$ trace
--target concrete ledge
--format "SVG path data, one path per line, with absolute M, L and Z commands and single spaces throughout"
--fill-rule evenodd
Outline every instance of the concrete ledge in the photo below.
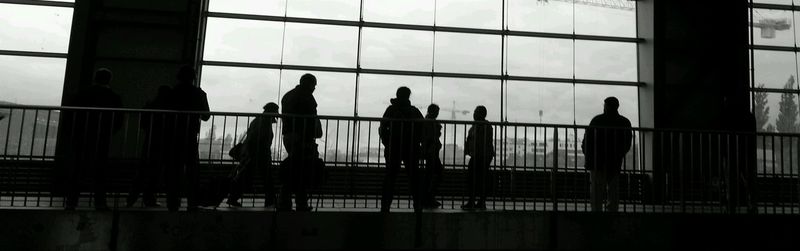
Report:
M 256 250 L 279 249 L 412 249 L 416 243 L 427 249 L 480 249 L 575 250 L 598 249 L 627 250 L 722 249 L 790 249 L 798 246 L 800 216 L 730 216 L 726 215 L 618 214 L 523 212 L 424 213 L 419 220 L 413 213 L 331 212 L 304 213 L 261 211 L 202 211 L 197 213 L 156 211 L 121 211 L 116 213 L 117 227 L 114 214 L 89 211 L 72 212 L 37 210 L 0 210 L 0 219 L 5 225 L 0 232 L 0 250 Z

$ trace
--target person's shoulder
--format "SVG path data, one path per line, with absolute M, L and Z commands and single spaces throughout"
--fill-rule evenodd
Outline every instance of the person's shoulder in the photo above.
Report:
M 618 122 L 619 120 L 621 124 L 630 127 L 632 125 L 631 121 L 626 117 L 622 115 L 617 115 Z

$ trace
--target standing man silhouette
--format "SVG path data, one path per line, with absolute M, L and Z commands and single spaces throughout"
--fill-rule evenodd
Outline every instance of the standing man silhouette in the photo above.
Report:
M 422 121 L 423 117 L 420 111 L 416 107 L 412 106 L 410 100 L 411 90 L 404 86 L 397 89 L 396 94 L 396 98 L 390 100 L 391 105 L 386 109 L 383 118 L 388 120 L 381 121 L 379 128 L 380 139 L 385 147 L 385 155 L 387 166 L 387 174 L 384 181 L 381 205 L 381 212 L 389 212 L 393 200 L 394 188 L 401 163 L 404 163 L 408 176 L 410 192 L 413 199 L 414 210 L 418 211 L 422 209 L 422 200 L 420 192 L 419 176 L 417 168 L 419 159 L 418 157 L 423 134 Z
M 208 101 L 206 93 L 200 88 L 193 84 L 197 74 L 191 66 L 183 66 L 177 75 L 178 83 L 169 94 L 168 109 L 180 111 L 194 112 L 196 113 L 178 113 L 168 117 L 167 130 L 170 137 L 167 149 L 172 152 L 168 153 L 166 170 L 167 178 L 167 206 L 170 211 L 177 211 L 181 204 L 180 188 L 181 178 L 185 176 L 186 184 L 185 192 L 187 200 L 187 211 L 194 211 L 198 209 L 199 201 L 198 189 L 199 185 L 199 147 L 198 138 L 201 120 L 206 121 L 210 118 Z
M 619 203 L 619 194 L 618 189 L 620 172 L 624 158 L 631 146 L 632 140 L 632 123 L 618 112 L 619 102 L 616 97 L 607 97 L 604 102 L 604 113 L 594 117 L 585 133 L 581 147 L 586 159 L 585 168 L 591 172 L 590 178 L 591 182 L 590 190 L 592 210 L 596 212 L 604 211 L 611 212 L 617 212 Z
M 422 157 L 425 161 L 425 180 L 423 184 L 425 190 L 424 193 L 423 206 L 426 208 L 437 208 L 442 205 L 436 199 L 439 185 L 442 180 L 443 166 L 439 155 L 442 145 L 440 139 L 441 135 L 442 125 L 436 120 L 440 110 L 439 106 L 435 104 L 430 104 L 427 109 L 426 120 L 424 126 L 422 146 Z
M 311 211 L 312 208 L 308 206 L 308 200 L 307 191 L 310 180 L 308 169 L 319 156 L 317 148 L 316 139 L 322 137 L 322 131 L 319 119 L 317 117 L 317 103 L 313 94 L 318 81 L 313 74 L 305 74 L 301 77 L 299 85 L 285 94 L 281 100 L 282 114 L 289 115 L 282 119 L 283 127 L 282 132 L 284 139 L 284 145 L 288 155 L 284 162 L 286 166 L 281 172 L 282 185 L 277 208 L 279 210 L 292 210 L 292 194 L 295 195 L 296 211 Z
M 476 106 L 473 116 L 475 123 L 469 130 L 465 145 L 465 154 L 469 155 L 470 159 L 468 163 L 468 193 L 468 202 L 464 205 L 462 205 L 462 209 L 468 210 L 479 209 L 479 210 L 486 209 L 486 205 L 488 174 L 491 162 L 496 155 L 493 140 L 494 135 L 492 127 L 486 119 L 488 111 L 485 106 Z M 478 197 L 477 205 L 475 202 L 476 197 Z

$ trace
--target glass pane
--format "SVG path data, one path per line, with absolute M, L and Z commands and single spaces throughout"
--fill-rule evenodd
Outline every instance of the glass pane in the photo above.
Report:
M 564 83 L 528 82 L 526 81 L 507 81 L 507 117 L 509 122 L 539 123 L 558 124 L 573 124 L 574 120 L 574 115 L 573 111 L 574 105 L 572 84 Z
M 588 125 L 593 117 L 603 113 L 604 100 L 608 97 L 614 96 L 620 101 L 619 113 L 629 119 L 634 128 L 638 126 L 638 88 L 634 86 L 616 86 L 600 85 L 578 84 L 575 89 L 576 93 L 576 110 L 575 114 L 577 124 L 582 125 Z
M 499 121 L 501 117 L 500 105 L 501 87 L 499 80 L 468 79 L 454 78 L 438 78 L 434 78 L 433 91 L 433 102 L 438 104 L 441 108 L 440 119 L 449 120 L 473 120 L 472 114 L 477 105 L 484 105 L 488 111 L 487 119 L 491 121 Z
M 411 89 L 412 93 L 411 100 L 413 105 L 420 109 L 424 114 L 431 101 L 432 83 L 430 77 L 384 75 L 364 74 L 360 76 L 359 86 L 358 109 L 360 117 L 381 117 L 386 109 L 390 104 L 390 99 L 394 98 L 398 87 L 405 86 Z
M 27 57 L 9 56 L 0 56 L 0 76 L 0 88 L 3 92 L 0 101 L 26 105 L 40 105 L 57 106 L 61 105 L 61 100 L 64 81 L 66 63 L 66 59 L 52 58 Z
M 251 14 L 262 15 L 283 16 L 285 13 L 286 0 L 210 0 L 209 7 L 209 12 L 223 12 L 230 13 Z
M 508 10 L 508 26 L 510 30 L 529 31 L 563 33 L 572 33 L 573 29 L 573 6 L 571 1 L 542 1 L 520 0 L 507 0 Z
M 433 32 L 423 31 L 415 31 L 391 29 L 384 29 L 364 28 L 362 31 L 362 42 L 361 67 L 369 69 L 383 69 L 400 70 L 423 71 L 430 71 L 433 60 Z
M 370 22 L 403 23 L 407 24 L 432 25 L 434 18 L 434 1 L 428 0 L 364 0 L 364 20 Z
M 790 77 L 792 79 L 796 78 L 797 71 L 795 53 L 791 52 L 771 51 L 755 50 L 753 62 L 754 63 L 755 87 L 782 89 L 786 88 L 791 89 L 797 89 L 797 85 L 796 81 L 790 81 Z
M 72 8 L 35 6 L 31 5 L 11 4 L 0 4 L 0 39 L 0 50 L 10 50 L 67 53 L 72 21 L 73 12 Z
M 500 66 L 501 37 L 492 35 L 481 35 L 457 33 L 438 32 L 434 35 L 436 41 L 434 59 L 436 72 L 475 73 L 476 74 L 500 74 L 501 70 Z
M 346 20 L 359 20 L 360 0 L 327 0 L 323 1 L 315 0 L 289 0 L 287 15 L 293 17 Z
M 563 39 L 520 37 L 510 36 L 508 39 L 508 74 L 515 76 L 531 76 L 540 77 L 569 78 L 573 78 L 573 40 Z
M 274 102 L 280 104 L 279 95 L 279 71 L 272 69 L 242 68 L 235 67 L 204 66 L 202 73 L 202 81 L 201 86 L 207 94 L 211 111 L 237 112 L 260 113 L 264 105 L 269 102 Z
M 286 34 L 284 60 L 284 64 L 340 67 L 355 67 L 356 63 L 358 41 L 358 27 L 353 27 L 292 23 L 287 23 L 286 28 Z
M 752 25 L 753 43 L 757 45 L 794 46 L 794 30 L 792 30 L 793 17 L 791 11 L 779 10 L 753 9 L 753 16 L 754 22 Z
M 468 0 L 438 0 L 436 3 L 436 26 L 443 26 L 494 29 L 500 29 L 502 24 L 502 1 Z
M 608 6 L 601 6 L 591 3 L 596 1 L 575 1 L 584 3 L 576 3 L 575 8 L 575 32 L 578 34 L 628 37 L 636 37 L 636 18 L 635 1 L 623 0 L 605 0 L 603 4 Z
M 205 38 L 204 60 L 215 61 L 224 61 L 258 63 L 271 63 L 275 64 L 280 63 L 283 28 L 283 23 L 275 22 L 219 18 L 208 18 L 206 40 Z
M 576 40 L 576 51 L 575 74 L 578 79 L 612 80 L 621 81 L 637 81 L 637 52 L 635 43 L 608 42 L 596 41 Z
M 284 94 L 292 89 L 299 84 L 300 77 L 304 74 L 309 73 L 314 74 L 317 80 L 317 84 L 314 96 L 318 104 L 317 110 L 319 115 L 353 116 L 355 105 L 355 74 L 349 73 L 315 72 L 297 71 L 283 71 L 280 89 L 281 99 Z

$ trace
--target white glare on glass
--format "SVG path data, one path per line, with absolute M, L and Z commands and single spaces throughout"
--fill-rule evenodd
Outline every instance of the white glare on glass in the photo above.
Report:
M 279 70 L 269 69 L 245 68 L 231 67 L 203 66 L 201 86 L 207 94 L 211 111 L 260 113 L 264 105 L 269 102 L 280 103 L 278 90 L 279 86 Z
M 755 80 L 755 87 L 759 87 L 777 89 L 798 89 L 797 79 L 796 56 L 795 52 L 772 51 L 754 50 L 754 59 L 753 57 Z M 794 81 L 790 81 L 791 77 Z
M 573 98 L 573 85 L 569 83 L 552 83 L 538 82 L 516 81 L 507 81 L 507 102 L 506 111 L 509 122 L 537 123 L 558 124 L 572 124 L 574 120 L 573 106 L 575 102 Z
M 0 101 L 24 105 L 43 105 L 56 106 L 61 105 L 61 100 L 64 81 L 66 63 L 66 59 L 54 58 L 25 57 L 11 56 L 0 56 L 0 73 L 0 90 L 2 90 L 2 97 L 0 97 Z
M 322 1 L 318 0 L 288 0 L 288 6 L 287 15 L 291 17 L 316 18 L 323 19 L 350 20 L 358 20 L 359 18 L 360 0 L 326 0 Z
M 626 8 L 634 1 L 624 0 L 605 0 L 607 6 L 598 6 L 591 4 L 583 4 L 577 2 L 597 2 L 595 1 L 576 1 L 575 8 L 575 30 L 576 34 L 628 37 L 636 37 L 636 12 L 635 8 Z
M 35 6 L 31 5 L 9 4 L 0 4 L 0 50 L 14 50 L 23 51 L 46 52 L 66 53 L 68 48 L 73 12 L 73 8 Z
M 508 28 L 511 30 L 562 33 L 572 33 L 573 29 L 573 6 L 571 1 L 549 1 L 527 0 L 507 0 L 508 10 Z
M 271 63 L 275 64 L 280 63 L 283 27 L 283 23 L 276 22 L 234 19 L 216 18 L 208 18 L 204 52 L 204 60 L 215 61 L 226 61 L 256 63 Z
M 572 78 L 573 74 L 573 40 L 509 36 L 507 40 L 508 46 L 508 74 L 514 76 L 529 76 L 540 77 L 563 78 Z
M 448 120 L 473 120 L 472 114 L 474 110 L 478 105 L 482 105 L 486 107 L 488 111 L 487 119 L 491 121 L 499 121 L 501 110 L 500 102 L 501 88 L 499 80 L 468 79 L 456 78 L 438 78 L 434 78 L 433 91 L 433 102 L 437 104 L 441 107 L 440 118 Z
M 492 29 L 500 29 L 502 24 L 502 1 L 468 0 L 438 0 L 436 3 L 436 26 L 445 26 Z
M 287 23 L 286 30 L 284 60 L 284 64 L 301 65 L 343 67 L 355 67 L 356 62 L 358 39 L 358 29 L 354 27 L 292 23 Z
M 434 18 L 434 1 L 428 0 L 365 0 L 363 8 L 364 12 L 364 20 L 368 22 L 402 23 L 407 24 L 432 25 Z
M 639 123 L 638 108 L 638 88 L 635 86 L 613 86 L 601 85 L 582 84 L 576 85 L 575 92 L 576 108 L 575 115 L 577 124 L 582 125 L 588 125 L 595 116 L 603 113 L 604 101 L 607 97 L 615 96 L 620 102 L 619 113 L 629 119 L 633 126 L 637 127 Z
M 390 100 L 396 97 L 396 89 L 404 85 L 412 90 L 411 100 L 412 104 L 424 112 L 427 107 L 431 102 L 431 96 L 432 86 L 430 77 L 405 76 L 387 75 L 361 74 L 359 82 L 358 113 L 362 117 L 382 117 L 385 110 L 390 104 Z
M 271 15 L 274 16 L 283 16 L 287 0 L 211 0 L 209 3 L 209 12 L 215 12 L 234 13 L 241 14 Z
M 365 28 L 362 30 L 361 61 L 362 68 L 375 69 L 407 70 L 414 71 L 430 71 L 433 60 L 433 32 L 425 31 L 416 31 L 392 29 L 383 29 Z
M 481 35 L 457 33 L 437 32 L 435 36 L 435 72 L 442 72 L 466 73 L 479 74 L 500 74 L 501 44 L 501 37 L 493 35 Z
M 289 71 L 285 70 L 282 74 L 282 79 L 280 89 L 280 97 L 282 98 L 285 93 L 296 87 L 299 83 L 300 78 L 303 74 L 310 73 L 316 77 L 317 81 L 316 89 L 314 93 L 315 98 L 318 104 L 317 110 L 319 115 L 353 116 L 355 105 L 355 74 L 349 73 L 316 72 L 298 71 Z
M 576 40 L 576 51 L 575 72 L 576 78 L 581 79 L 607 80 L 620 81 L 637 81 L 637 64 L 636 43 L 611 42 L 599 41 Z

